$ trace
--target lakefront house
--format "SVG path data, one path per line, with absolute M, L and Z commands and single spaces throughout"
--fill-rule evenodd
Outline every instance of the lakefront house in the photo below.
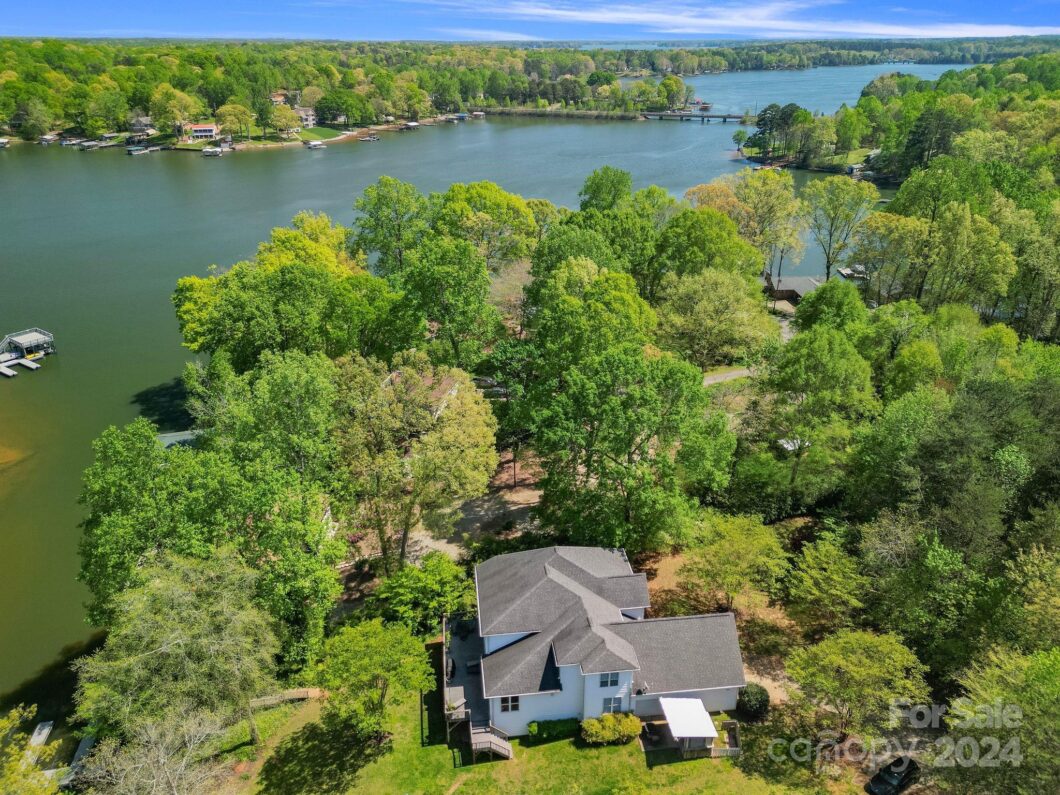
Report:
M 606 712 L 629 712 L 648 719 L 665 715 L 667 703 L 676 700 L 702 714 L 734 709 L 745 678 L 734 617 L 729 613 L 667 618 L 644 618 L 650 602 L 645 574 L 633 572 L 623 549 L 557 546 L 495 556 L 475 568 L 478 620 L 450 623 L 444 659 L 446 714 L 450 722 L 469 721 L 474 749 L 477 734 L 483 743 L 525 734 L 531 721 L 597 717 Z M 510 757 L 510 747 L 492 749 Z

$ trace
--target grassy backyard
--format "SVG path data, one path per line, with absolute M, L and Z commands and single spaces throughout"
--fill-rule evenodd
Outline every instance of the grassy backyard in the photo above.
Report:
M 369 750 L 349 748 L 349 739 L 331 732 L 319 723 L 310 723 L 280 743 L 255 778 L 245 782 L 244 793 L 275 793 L 279 795 L 308 795 L 312 793 L 575 793 L 588 794 L 657 792 L 680 793 L 705 792 L 746 794 L 799 792 L 773 782 L 747 776 L 726 759 L 681 760 L 675 751 L 655 753 L 647 761 L 638 741 L 625 746 L 589 747 L 574 739 L 529 746 L 516 739 L 514 760 L 480 761 L 472 766 L 469 752 L 446 745 L 444 726 L 437 721 L 439 703 L 435 692 L 422 716 L 416 699 L 411 697 L 393 711 L 392 739 L 388 748 Z

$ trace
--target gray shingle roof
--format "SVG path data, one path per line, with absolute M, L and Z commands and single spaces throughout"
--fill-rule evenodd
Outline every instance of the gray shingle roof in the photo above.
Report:
M 636 651 L 641 667 L 634 675 L 634 692 L 663 693 L 721 687 L 744 686 L 745 680 L 735 621 L 731 613 L 625 622 L 609 627 L 613 632 L 628 641 Z
M 480 631 L 484 635 L 541 631 L 569 606 L 583 599 L 568 587 L 570 580 L 608 602 L 612 610 L 645 607 L 650 603 L 644 573 L 633 573 L 623 551 L 586 547 L 549 547 L 497 556 L 476 566 Z M 561 584 L 559 577 L 567 578 Z
M 645 575 L 633 573 L 622 550 L 576 547 L 553 547 L 493 557 L 476 568 L 481 634 L 531 633 L 526 637 L 482 658 L 483 691 L 486 698 L 544 692 L 559 689 L 558 665 L 579 665 L 583 674 L 634 670 L 634 687 L 649 692 L 673 692 L 744 684 L 742 661 L 732 614 L 724 614 L 671 619 L 631 621 L 624 618 L 621 610 L 649 605 Z

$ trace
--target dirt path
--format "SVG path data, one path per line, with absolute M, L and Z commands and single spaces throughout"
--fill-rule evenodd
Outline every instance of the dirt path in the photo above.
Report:
M 751 376 L 751 370 L 747 368 L 739 368 L 730 371 L 705 375 L 703 381 L 703 386 L 709 386 L 737 379 Z

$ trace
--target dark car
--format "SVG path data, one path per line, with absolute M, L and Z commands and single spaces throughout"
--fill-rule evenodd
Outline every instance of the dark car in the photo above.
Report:
M 865 790 L 872 795 L 896 795 L 904 791 L 918 781 L 920 776 L 920 769 L 917 763 L 909 757 L 897 757 L 879 770 L 865 786 Z

